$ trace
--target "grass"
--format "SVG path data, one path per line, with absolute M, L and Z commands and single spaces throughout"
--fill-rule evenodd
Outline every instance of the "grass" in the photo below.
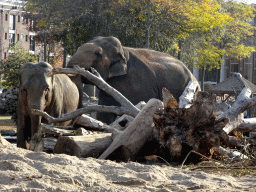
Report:
M 0 130 L 5 129 L 15 129 L 17 128 L 15 123 L 13 119 L 11 119 L 11 116 L 0 116 Z

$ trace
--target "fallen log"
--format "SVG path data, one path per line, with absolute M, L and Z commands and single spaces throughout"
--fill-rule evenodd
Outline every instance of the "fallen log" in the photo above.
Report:
M 163 111 L 163 104 L 160 100 L 154 99 L 150 99 L 146 105 L 140 112 L 129 126 L 122 133 L 117 136 L 113 142 L 99 158 L 100 159 L 114 159 L 119 161 L 123 161 L 134 160 L 136 156 L 145 143 L 152 134 L 153 128 L 154 127 L 153 120 L 153 114 L 159 111 Z
M 55 153 L 61 154 L 62 153 L 74 156 L 87 158 L 85 157 L 93 157 L 97 158 L 99 155 L 103 153 L 112 142 L 112 140 L 111 133 L 101 133 L 103 134 L 98 134 L 82 136 L 65 136 L 59 137 L 58 141 L 57 142 L 53 151 Z

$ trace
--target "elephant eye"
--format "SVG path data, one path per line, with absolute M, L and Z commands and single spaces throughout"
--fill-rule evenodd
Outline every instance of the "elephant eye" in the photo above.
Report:
M 102 58 L 102 53 L 99 51 L 95 51 L 94 53 L 96 56 L 100 58 L 101 56 Z

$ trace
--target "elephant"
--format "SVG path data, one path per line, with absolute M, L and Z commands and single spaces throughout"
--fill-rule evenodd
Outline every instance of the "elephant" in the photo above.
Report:
M 162 88 L 165 87 L 172 93 L 174 97 L 178 100 L 190 80 L 197 81 L 196 79 L 187 67 L 181 62 L 168 54 L 144 48 L 134 48 L 122 46 L 121 42 L 117 38 L 112 36 L 108 37 L 103 37 L 99 36 L 79 47 L 68 63 L 67 67 L 71 68 L 77 65 L 87 70 L 91 67 L 95 68 L 106 82 L 122 94 L 135 105 L 141 101 L 147 101 L 152 98 L 156 98 L 162 100 Z M 98 99 L 98 105 L 115 106 L 121 105 L 116 100 L 105 92 L 100 89 Z M 97 119 L 108 124 L 112 123 L 116 119 L 116 114 L 97 113 Z M 92 83 L 84 77 L 77 75 L 74 79 L 74 81 L 77 85 L 79 90 L 79 94 L 82 94 L 81 89 L 83 83 Z M 197 90 L 200 90 L 199 85 Z M 82 105 L 81 100 L 79 105 Z
M 51 65 L 45 62 L 40 62 L 36 64 L 29 62 L 22 65 L 19 70 L 19 79 L 20 83 L 18 103 L 17 112 L 18 117 L 17 122 L 17 147 L 28 148 L 28 145 L 26 144 L 38 130 L 41 122 L 43 123 L 47 123 L 47 120 L 39 116 L 32 114 L 32 109 L 37 109 L 46 112 L 53 117 L 57 118 L 66 113 L 71 112 L 77 109 L 79 105 L 79 93 L 78 89 L 76 85 L 66 74 L 60 74 L 50 75 L 53 68 Z M 64 126 L 70 124 L 72 120 L 62 123 L 58 123 L 58 125 L 62 125 Z

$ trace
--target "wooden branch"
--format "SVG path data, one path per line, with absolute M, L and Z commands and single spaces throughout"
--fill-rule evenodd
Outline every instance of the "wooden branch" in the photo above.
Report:
M 74 122 L 74 124 L 76 124 L 91 128 L 91 129 L 99 131 L 103 131 L 112 133 L 119 134 L 120 132 L 119 130 L 113 127 L 103 123 L 100 121 L 96 120 L 93 118 L 86 115 L 81 115 L 83 116 L 79 116 Z
M 113 142 L 109 147 L 99 158 L 100 159 L 105 159 L 112 155 L 116 157 L 113 159 L 120 160 L 117 156 L 113 155 L 112 153 L 119 149 L 120 149 L 122 154 L 121 157 L 123 161 L 133 160 L 136 156 L 136 155 L 139 151 L 144 145 L 150 135 L 152 135 L 153 127 L 153 114 L 156 114 L 155 113 L 163 110 L 163 104 L 160 100 L 156 99 L 150 99 L 146 105 L 140 112 L 133 121 L 125 130 L 125 131 L 117 136 Z M 118 152 L 118 153 L 120 157 L 120 153 Z
M 251 90 L 249 88 L 245 87 L 238 96 L 236 100 L 230 109 L 227 110 L 222 114 L 217 117 L 217 119 L 219 119 L 223 117 L 228 117 L 230 120 L 231 123 L 238 115 L 246 110 L 250 105 L 252 106 L 253 106 L 256 105 L 256 102 L 252 105 L 252 102 L 250 98 L 251 94 Z M 256 101 L 256 97 L 255 100 Z
M 100 112 L 105 112 L 114 113 L 118 115 L 128 114 L 134 117 L 134 113 L 123 107 L 111 106 L 94 105 L 90 105 L 83 108 L 78 109 L 72 112 L 64 114 L 59 118 L 55 118 L 50 116 L 50 115 L 45 112 L 35 109 L 32 110 L 34 115 L 39 115 L 43 117 L 47 120 L 49 124 L 60 122 L 64 122 L 77 117 L 83 114 L 87 114 L 87 113 L 95 111 Z
M 191 80 L 186 87 L 183 93 L 179 98 L 179 108 L 189 108 L 191 105 L 194 98 L 194 96 L 199 86 L 198 82 L 197 81 L 193 81 Z
M 256 118 L 246 118 L 248 119 L 243 119 L 242 121 L 238 123 L 237 127 L 234 128 L 233 131 L 248 132 L 256 132 Z
M 221 119 L 221 118 L 225 117 L 229 118 L 230 122 L 222 129 L 228 134 L 241 125 L 241 130 L 242 126 L 248 126 L 249 121 L 247 120 L 244 121 L 242 112 L 243 113 L 246 110 L 256 105 L 256 97 L 250 98 L 251 94 L 251 90 L 249 88 L 245 87 L 241 92 L 237 98 L 235 102 L 232 106 L 232 107 L 227 110 L 223 113 L 217 117 L 217 119 Z
M 126 111 L 130 111 L 130 115 L 134 117 L 138 114 L 140 110 L 137 108 L 128 100 L 119 92 L 115 89 L 109 85 L 101 78 L 99 74 L 95 69 L 91 68 L 92 73 L 79 67 L 80 66 L 74 66 L 74 68 L 57 68 L 53 70 L 53 73 L 56 74 L 77 74 L 81 75 L 85 77 L 96 85 L 101 89 L 106 92 L 110 95 L 114 97 L 121 105 L 122 106 L 128 110 Z

